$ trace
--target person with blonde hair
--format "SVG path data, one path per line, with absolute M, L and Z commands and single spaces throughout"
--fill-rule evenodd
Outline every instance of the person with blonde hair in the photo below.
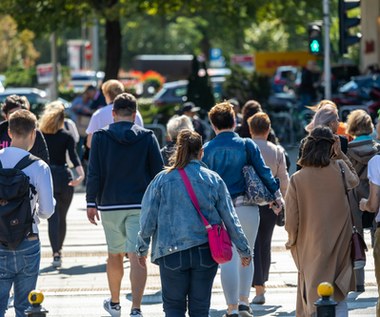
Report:
M 380 144 L 374 141 L 371 135 L 372 135 L 374 128 L 370 115 L 366 111 L 358 109 L 353 111 L 348 115 L 347 122 L 347 132 L 355 138 L 348 144 L 347 158 L 349 158 L 359 176 L 360 182 L 357 187 L 350 191 L 350 206 L 355 226 L 363 236 L 363 229 L 366 228 L 370 229 L 372 237 L 376 228 L 374 226 L 374 213 L 362 212 L 359 208 L 359 203 L 362 198 L 367 198 L 369 194 L 369 181 L 367 175 L 368 161 L 374 156 L 380 152 Z M 356 292 L 365 292 L 365 273 L 364 268 L 355 270 L 356 284 Z
M 98 130 L 105 127 L 114 122 L 112 112 L 114 99 L 120 94 L 125 92 L 125 88 L 123 84 L 119 81 L 115 79 L 110 79 L 102 84 L 101 88 L 107 104 L 106 106 L 99 109 L 93 114 L 86 130 L 87 135 L 86 146 L 91 149 L 91 144 L 93 133 Z M 140 112 L 137 110 L 136 114 L 135 123 L 143 128 L 143 120 Z
M 202 213 L 211 225 L 224 223 L 230 236 L 238 251 L 241 265 L 245 267 L 251 262 L 251 251 L 233 206 L 232 201 L 225 184 L 218 174 L 208 169 L 201 161 L 202 153 L 202 137 L 196 132 L 186 129 L 179 133 L 176 144 L 176 150 L 171 160 L 171 165 L 157 175 L 148 187 L 143 197 L 140 222 L 140 231 L 138 235 L 137 250 L 143 266 L 152 237 L 152 249 L 151 254 L 152 262 L 159 265 L 162 289 L 163 307 L 166 317 L 172 317 L 185 316 L 187 309 L 190 317 L 208 317 L 213 282 L 219 265 L 212 258 L 208 241 L 207 231 L 202 220 L 192 202 L 180 174 L 179 170 L 183 169 L 191 182 Z
M 84 171 L 75 148 L 75 141 L 71 134 L 64 129 L 64 120 L 65 116 L 63 103 L 55 102 L 46 106 L 45 110 L 40 119 L 39 126 L 43 134 L 47 144 L 50 158 L 50 165 L 54 187 L 54 197 L 56 201 L 55 212 L 52 217 L 48 219 L 48 224 L 49 238 L 53 254 L 53 260 L 52 265 L 55 267 L 60 267 L 62 263 L 62 248 L 66 233 L 66 218 L 74 193 L 74 187 L 80 184 L 84 178 Z M 70 160 L 75 168 L 77 176 L 74 180 L 70 170 L 67 165 L 66 156 L 67 151 L 68 152 Z
M 175 115 L 168 121 L 167 126 L 167 135 L 169 140 L 167 144 L 161 149 L 161 153 L 166 167 L 169 163 L 169 160 L 175 151 L 175 147 L 178 134 L 184 129 L 188 129 L 194 132 L 194 128 L 191 120 L 188 116 L 184 115 L 179 116 Z

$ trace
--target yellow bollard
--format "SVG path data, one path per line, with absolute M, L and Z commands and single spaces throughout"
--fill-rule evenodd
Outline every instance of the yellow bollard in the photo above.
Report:
M 321 298 L 317 300 L 314 304 L 317 308 L 317 317 L 335 317 L 335 308 L 337 304 L 337 303 L 329 297 L 333 295 L 334 290 L 333 286 L 329 283 L 328 282 L 324 282 L 319 284 L 317 290 L 318 294 Z
M 40 305 L 44 301 L 44 296 L 42 292 L 38 290 L 34 290 L 29 293 L 28 298 L 29 301 L 31 305 L 24 312 L 26 316 L 33 317 L 43 317 L 47 315 L 48 311 Z

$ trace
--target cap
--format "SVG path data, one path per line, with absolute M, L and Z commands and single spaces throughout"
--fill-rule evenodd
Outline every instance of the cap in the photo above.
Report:
M 187 102 L 182 105 L 182 113 L 189 112 L 189 111 L 192 112 L 196 112 L 200 110 L 200 107 L 196 107 L 194 103 L 192 102 Z

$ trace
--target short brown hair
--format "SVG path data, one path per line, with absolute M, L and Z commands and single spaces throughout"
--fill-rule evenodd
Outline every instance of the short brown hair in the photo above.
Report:
M 117 96 L 114 100 L 113 107 L 114 112 L 119 115 L 122 116 L 130 116 L 137 111 L 137 102 L 136 98 L 132 95 L 128 93 L 122 93 Z
M 365 111 L 361 109 L 358 109 L 353 111 L 348 115 L 347 120 L 347 127 L 346 131 L 348 134 L 353 136 L 368 135 L 372 134 L 374 129 L 372 121 L 370 115 Z
M 271 127 L 271 122 L 269 117 L 266 113 L 262 112 L 259 112 L 249 118 L 248 119 L 248 124 L 251 134 L 260 135 L 266 133 Z
M 209 118 L 211 122 L 218 130 L 229 129 L 233 128 L 235 123 L 235 113 L 232 105 L 228 102 L 224 102 L 217 104 L 213 107 L 211 109 L 208 114 Z
M 9 120 L 9 129 L 11 133 L 11 134 L 15 135 L 19 137 L 27 137 L 32 131 L 36 129 L 37 125 L 37 119 L 35 115 L 29 111 L 24 109 L 20 109 L 11 114 Z
M 303 145 L 301 151 L 301 157 L 298 161 L 297 164 L 303 167 L 309 166 L 312 167 L 325 167 L 330 164 L 330 160 L 331 148 L 335 141 L 333 133 L 329 127 L 321 126 L 316 126 L 310 133 Z
M 125 92 L 125 88 L 123 84 L 119 81 L 114 79 L 112 79 L 103 83 L 101 88 L 103 93 L 103 94 L 107 94 L 111 100 L 112 101 L 120 94 Z

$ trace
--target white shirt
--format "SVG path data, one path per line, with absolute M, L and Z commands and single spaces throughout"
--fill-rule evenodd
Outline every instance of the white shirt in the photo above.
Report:
M 110 104 L 106 106 L 99 109 L 93 114 L 91 118 L 88 126 L 86 130 L 87 135 L 88 134 L 92 134 L 96 131 L 114 122 L 114 120 L 112 114 L 113 104 Z M 135 124 L 136 124 L 142 127 L 143 127 L 143 120 L 140 112 L 138 110 L 136 111 Z
M 368 165 L 368 177 L 369 181 L 378 186 L 380 186 L 380 155 L 375 155 L 369 160 Z M 379 223 L 380 221 L 380 212 L 378 210 L 375 220 Z
M 22 171 L 30 178 L 30 182 L 35 188 L 37 193 L 31 201 L 32 212 L 37 204 L 37 206 L 34 218 L 35 222 L 33 224 L 33 232 L 38 234 L 38 229 L 37 224 L 40 222 L 38 218 L 47 219 L 54 213 L 55 201 L 53 197 L 53 189 L 52 178 L 49 166 L 42 159 L 34 162 Z M 0 160 L 4 168 L 12 168 L 24 157 L 30 153 L 22 149 L 11 146 L 0 150 Z

